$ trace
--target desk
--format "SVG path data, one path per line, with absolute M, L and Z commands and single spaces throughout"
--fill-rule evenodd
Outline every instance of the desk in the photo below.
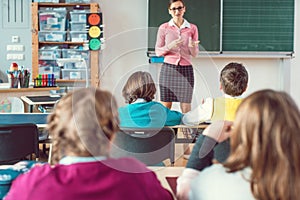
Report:
M 186 125 L 182 124 L 173 126 L 168 126 L 171 128 L 193 128 L 204 129 L 209 125 L 211 124 L 209 123 L 202 123 L 198 125 L 189 126 L 191 125 Z
M 33 111 L 33 106 L 38 105 L 47 105 L 51 104 L 53 105 L 62 97 L 60 96 L 21 96 L 21 98 L 25 103 L 29 105 L 29 112 L 32 113 Z
M 59 87 L 55 87 L 37 88 L 8 88 L 8 83 L 0 83 L 0 98 L 3 99 L 4 99 L 8 97 L 16 97 L 20 98 L 21 96 L 25 96 L 29 95 L 33 96 L 34 95 L 40 95 L 38 96 L 49 95 L 50 93 L 50 91 L 60 90 L 60 88 Z M 25 108 L 25 112 L 28 112 L 27 105 Z M 3 85 L 7 85 L 7 87 L 3 87 Z
M 35 93 L 40 94 L 50 94 L 48 93 L 52 90 L 58 90 L 61 88 L 57 87 L 53 87 L 37 88 L 4 88 L 0 86 L 0 93 L 14 93 L 18 94 L 16 96 L 19 97 L 20 94 L 24 94 L 23 95 Z M 0 84 L 0 85 L 4 85 L 2 84 Z
M 48 114 L 40 113 L 0 113 L 0 124 L 14 124 L 31 123 L 35 124 L 38 126 L 42 126 L 46 124 L 47 124 L 47 120 Z
M 210 124 L 208 123 L 201 123 L 201 124 L 193 126 L 188 125 L 184 125 L 168 126 L 174 130 L 176 136 L 175 141 L 175 143 L 195 143 L 196 140 L 199 134 L 201 134 L 205 128 Z M 178 138 L 178 133 L 180 128 L 183 131 L 190 131 L 190 133 L 185 133 L 188 134 L 188 137 L 182 138 Z
M 167 180 L 167 177 L 173 177 L 175 178 L 180 176 L 185 168 L 186 167 L 147 167 L 151 170 L 157 175 L 157 177 L 161 183 L 163 187 L 169 190 L 173 195 L 175 197 L 176 194 L 175 194 Z

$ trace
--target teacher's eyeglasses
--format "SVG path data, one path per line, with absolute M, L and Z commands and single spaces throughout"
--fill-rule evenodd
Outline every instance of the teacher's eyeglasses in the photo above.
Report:
M 174 12 L 177 10 L 180 11 L 183 11 L 181 10 L 185 7 L 183 6 L 178 7 L 176 8 L 177 7 L 171 8 L 169 9 Z

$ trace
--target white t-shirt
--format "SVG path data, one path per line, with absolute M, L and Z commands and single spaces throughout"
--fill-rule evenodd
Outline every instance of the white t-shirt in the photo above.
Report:
M 213 109 L 214 99 L 209 97 L 210 98 L 206 98 L 204 102 L 196 107 L 196 108 L 188 112 L 183 116 L 182 121 L 184 124 L 193 126 L 194 125 L 198 125 L 198 124 L 203 122 L 210 121 L 212 117 L 213 113 Z M 234 98 L 234 99 L 238 98 L 242 98 L 242 96 L 237 96 L 233 97 L 229 95 L 225 94 L 224 93 L 224 98 L 230 98 L 230 99 Z
M 220 164 L 215 164 L 200 172 L 198 176 L 192 181 L 191 185 L 191 189 L 189 195 L 189 200 L 251 200 L 255 200 L 251 191 L 250 182 L 246 180 L 251 176 L 251 168 L 246 168 L 240 171 L 231 173 L 226 172 L 226 168 L 225 168 Z

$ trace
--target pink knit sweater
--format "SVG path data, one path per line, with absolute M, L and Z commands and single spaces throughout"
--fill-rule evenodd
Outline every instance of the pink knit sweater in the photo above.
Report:
M 107 199 L 111 200 L 118 199 L 145 199 L 158 200 L 165 199 L 163 200 L 173 199 L 171 193 L 162 187 L 155 174 L 147 169 L 145 165 L 134 159 L 130 158 L 123 158 L 119 159 L 109 159 L 97 162 L 89 162 L 66 165 L 57 165 L 53 167 L 47 164 L 35 167 L 27 173 L 19 176 L 13 183 L 11 188 L 5 199 L 6 200 L 67 200 L 71 199 L 78 200 L 92 200 Z

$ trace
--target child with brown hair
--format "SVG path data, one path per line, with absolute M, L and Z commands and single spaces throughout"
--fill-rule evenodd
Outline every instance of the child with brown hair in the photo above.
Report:
M 224 92 L 224 96 L 219 97 L 215 98 L 207 98 L 204 103 L 199 105 L 194 109 L 183 116 L 183 123 L 189 125 L 197 125 L 202 122 L 208 121 L 225 120 L 233 121 L 234 119 L 236 110 L 242 100 L 241 96 L 247 88 L 248 84 L 248 73 L 246 69 L 243 65 L 239 63 L 231 62 L 224 67 L 221 71 L 220 76 L 220 89 Z
M 193 110 L 185 114 L 182 121 L 186 124 L 191 125 L 197 125 L 202 122 L 206 121 L 210 121 L 225 120 L 232 121 L 234 120 L 236 111 L 243 99 L 241 95 L 243 94 L 247 87 L 248 83 L 248 73 L 246 69 L 241 63 L 231 62 L 224 67 L 221 71 L 220 76 L 220 89 L 224 92 L 224 96 L 219 97 L 215 98 L 207 98 L 205 102 L 197 107 Z M 178 197 L 182 199 L 187 199 L 186 193 L 189 189 L 190 182 L 193 178 L 199 174 L 199 171 L 212 164 L 212 160 L 204 160 L 199 158 L 199 152 L 202 147 L 203 142 L 206 137 L 200 134 L 194 146 L 188 162 L 181 176 L 177 180 L 177 189 Z M 214 156 L 219 163 L 225 161 L 229 154 L 229 140 L 225 140 L 219 145 L 214 149 Z
M 167 108 L 160 103 L 155 101 L 152 101 L 156 92 L 156 87 L 150 73 L 147 72 L 137 71 L 130 76 L 127 81 L 122 90 L 122 94 L 125 100 L 128 105 L 119 108 L 120 120 L 120 127 L 129 127 L 148 128 L 170 126 L 177 125 L 181 123 L 182 114 L 177 111 L 173 111 Z

